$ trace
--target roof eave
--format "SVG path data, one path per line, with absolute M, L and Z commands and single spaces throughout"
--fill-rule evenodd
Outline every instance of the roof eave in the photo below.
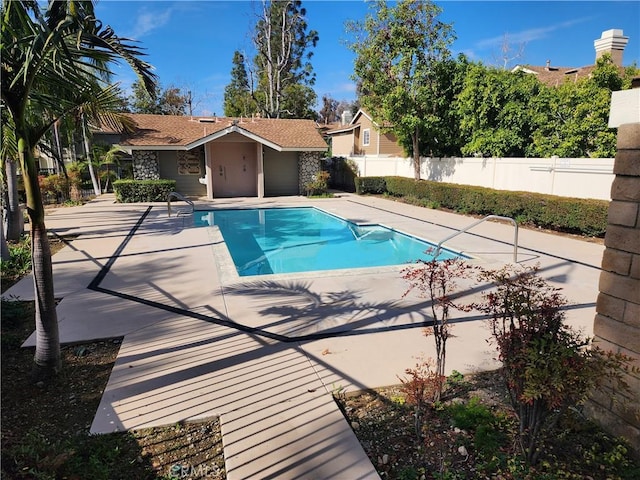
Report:
M 279 151 L 288 152 L 324 152 L 328 150 L 328 146 L 326 147 L 291 147 L 283 148 Z
M 135 150 L 156 150 L 161 151 L 190 150 L 189 146 L 181 145 L 127 145 L 117 144 L 115 145 L 130 154 Z
M 330 135 L 342 133 L 347 133 L 352 131 L 360 127 L 360 124 L 355 124 L 357 125 L 352 125 L 344 128 L 342 129 L 332 130 L 325 132 L 325 135 Z

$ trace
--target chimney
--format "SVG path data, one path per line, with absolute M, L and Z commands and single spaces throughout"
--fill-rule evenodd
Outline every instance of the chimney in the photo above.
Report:
M 547 60 L 546 62 L 545 71 L 549 71 L 550 69 L 550 64 L 551 64 L 550 60 Z
M 601 38 L 594 41 L 594 45 L 596 53 L 596 60 L 606 53 L 610 54 L 613 62 L 615 65 L 622 66 L 623 58 L 623 52 L 629 40 L 629 38 L 623 35 L 623 30 L 619 29 L 611 29 L 603 32 L 602 31 Z
M 344 126 L 348 125 L 351 121 L 353 117 L 351 111 L 347 109 L 348 110 L 344 110 L 341 116 L 341 125 Z

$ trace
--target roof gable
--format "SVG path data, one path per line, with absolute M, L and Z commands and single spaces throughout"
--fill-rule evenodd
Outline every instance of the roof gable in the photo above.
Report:
M 361 108 L 360 108 L 354 116 L 351 122 L 350 121 L 350 125 L 354 125 L 358 123 L 355 121 L 361 116 L 365 116 L 368 120 L 374 124 L 374 125 L 379 126 L 372 118 L 370 115 Z

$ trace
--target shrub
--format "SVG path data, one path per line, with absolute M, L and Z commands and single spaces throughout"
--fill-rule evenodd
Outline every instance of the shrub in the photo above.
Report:
M 324 195 L 328 192 L 328 180 L 330 175 L 329 172 L 324 171 L 320 171 L 312 176 L 312 181 L 305 184 L 305 188 L 307 196 Z
M 76 202 L 82 199 L 81 189 L 83 180 L 82 175 L 85 166 L 78 162 L 74 162 L 67 167 L 67 171 L 69 183 L 69 192 L 70 200 Z
M 414 369 L 408 368 L 404 371 L 407 377 L 398 377 L 401 382 L 401 391 L 405 394 L 407 403 L 414 407 L 414 428 L 417 441 L 420 445 L 423 440 L 423 424 L 422 420 L 426 406 L 432 404 L 442 387 L 442 376 L 432 370 L 433 362 L 429 359 L 417 363 Z
M 358 175 L 358 168 L 356 163 L 352 160 L 341 157 L 332 157 L 323 160 L 324 168 L 330 173 L 329 184 L 330 187 L 350 192 L 354 192 L 356 188 L 355 184 L 355 180 Z
M 176 187 L 176 180 L 117 180 L 113 184 L 117 202 L 123 203 L 146 202 L 155 202 L 166 201 L 168 196 Z
M 10 256 L 9 260 L 4 261 L 0 261 L 0 271 L 3 277 L 10 278 L 15 278 L 20 277 L 28 273 L 31 268 L 31 246 L 30 237 L 27 235 L 23 235 L 18 242 L 8 244 Z
M 477 307 L 488 315 L 491 333 L 503 365 L 502 375 L 509 394 L 511 404 L 519 422 L 519 445 L 527 463 L 535 465 L 541 452 L 541 439 L 545 433 L 551 433 L 561 415 L 569 408 L 583 403 L 591 391 L 609 381 L 618 390 L 629 391 L 623 379 L 624 372 L 637 372 L 636 368 L 630 367 L 631 359 L 621 354 L 606 352 L 590 345 L 590 341 L 564 324 L 564 313 L 562 309 L 567 303 L 558 290 L 537 275 L 537 268 L 520 268 L 508 266 L 499 270 L 482 272 L 480 279 L 496 284 L 494 291 L 484 294 L 484 303 Z
M 357 193 L 387 193 L 392 196 L 400 197 L 416 205 L 445 208 L 464 213 L 482 215 L 497 215 L 511 217 L 520 222 L 564 232 L 603 237 L 606 230 L 607 222 L 608 201 L 601 200 L 570 198 L 526 192 L 502 191 L 481 187 L 412 179 L 401 177 L 366 177 L 357 179 Z
M 38 180 L 41 192 L 44 198 L 51 200 L 55 202 L 62 201 L 68 198 L 69 192 L 69 183 L 66 177 L 62 175 L 57 175 L 42 176 L 38 176 Z
M 429 299 L 432 322 L 430 327 L 424 329 L 425 336 L 433 335 L 436 351 L 436 369 L 435 373 L 439 380 L 434 395 L 434 401 L 440 400 L 445 378 L 446 344 L 448 339 L 451 335 L 451 327 L 449 323 L 450 309 L 470 310 L 470 306 L 455 303 L 452 296 L 457 286 L 457 280 L 468 278 L 473 267 L 460 258 L 441 260 L 435 258 L 429 261 L 419 261 L 417 266 L 402 270 L 403 278 L 409 283 L 409 287 L 403 296 L 415 289 L 420 297 Z
M 356 193 L 361 194 L 381 194 L 387 192 L 386 183 L 386 177 L 357 177 L 355 180 Z

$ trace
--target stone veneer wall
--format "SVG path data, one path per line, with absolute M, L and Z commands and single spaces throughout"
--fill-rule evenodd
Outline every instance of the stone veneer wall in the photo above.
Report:
M 156 180 L 160 179 L 158 159 L 157 151 L 148 151 L 134 150 L 132 154 L 133 162 L 133 175 L 135 180 Z
M 299 190 L 301 195 L 306 195 L 306 190 L 305 185 L 313 180 L 313 176 L 317 173 L 321 171 L 321 159 L 324 155 L 320 152 L 300 152 L 298 157 L 299 185 Z
M 640 367 L 640 124 L 623 124 L 618 128 L 617 151 L 614 167 L 615 178 L 612 186 L 604 250 L 594 325 L 595 343 L 604 349 L 624 353 L 636 359 L 635 365 Z M 588 412 L 612 433 L 627 439 L 640 455 L 640 377 L 627 374 L 626 379 L 632 390 L 631 395 L 626 398 L 611 391 L 595 393 L 587 405 Z

